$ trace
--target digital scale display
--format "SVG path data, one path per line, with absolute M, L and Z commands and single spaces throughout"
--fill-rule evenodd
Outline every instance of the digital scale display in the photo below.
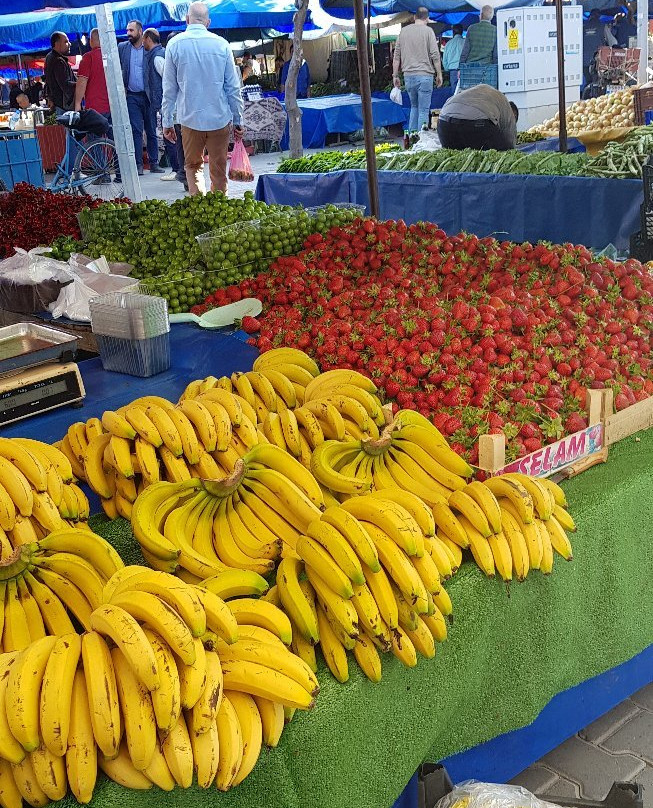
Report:
M 67 391 L 67 386 L 66 381 L 53 381 L 52 383 L 42 382 L 34 386 L 24 388 L 19 391 L 15 391 L 11 393 L 4 393 L 0 399 L 0 412 L 4 412 L 8 410 L 20 407 L 27 404 L 31 404 L 39 402 L 49 397 L 58 395 Z
M 15 376 L 10 376 L 0 380 L 0 426 L 68 404 L 77 405 L 85 396 L 83 384 L 76 365 L 72 363 L 60 364 L 33 368 L 22 371 Z

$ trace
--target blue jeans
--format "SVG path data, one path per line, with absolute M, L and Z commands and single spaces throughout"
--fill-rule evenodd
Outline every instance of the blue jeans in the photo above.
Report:
M 158 166 L 158 143 L 156 129 L 155 116 L 145 93 L 136 93 L 127 91 L 127 105 L 132 132 L 137 166 L 141 172 L 143 168 L 143 134 L 144 130 L 147 137 L 147 149 L 150 166 Z
M 411 107 L 409 125 L 409 131 L 415 131 L 420 130 L 424 124 L 428 122 L 432 95 L 434 83 L 432 75 L 409 74 L 405 76 L 405 87 L 410 99 Z

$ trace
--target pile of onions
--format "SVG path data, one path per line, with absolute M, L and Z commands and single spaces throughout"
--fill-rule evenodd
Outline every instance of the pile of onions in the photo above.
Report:
M 604 130 L 635 126 L 635 115 L 633 97 L 634 86 L 596 98 L 574 102 L 567 110 L 567 131 L 571 135 L 586 131 Z M 559 128 L 559 116 L 557 112 L 554 117 L 528 130 L 547 136 L 557 136 Z

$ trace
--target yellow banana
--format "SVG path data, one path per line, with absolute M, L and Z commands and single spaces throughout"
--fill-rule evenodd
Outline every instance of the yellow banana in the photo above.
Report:
M 259 697 L 254 697 L 255 702 L 261 716 L 262 728 L 262 739 L 264 744 L 272 749 L 278 745 L 284 726 L 284 712 L 283 705 L 273 701 Z
M 66 754 L 66 769 L 70 788 L 78 802 L 85 804 L 91 801 L 97 775 L 97 753 L 91 721 L 90 709 L 83 671 L 79 670 L 75 673 L 71 706 L 69 742 Z
M 230 788 L 240 768 L 243 758 L 243 738 L 237 714 L 229 698 L 225 696 L 221 703 L 216 723 L 218 733 L 219 755 L 218 769 L 215 782 L 219 790 L 226 791 Z
M 319 632 L 313 604 L 307 598 L 300 584 L 299 576 L 303 568 L 302 563 L 293 559 L 287 558 L 281 561 L 277 573 L 277 587 L 283 608 L 292 620 L 302 637 L 314 645 L 319 641 Z
M 485 484 L 475 481 L 470 483 L 465 487 L 464 492 L 474 499 L 484 513 L 492 532 L 497 533 L 501 533 L 501 516 L 499 504 L 495 496 Z
M 155 424 L 144 409 L 133 405 L 126 408 L 125 413 L 125 418 L 130 424 L 139 436 L 146 442 L 157 448 L 163 445 L 163 439 Z
M 54 755 L 44 746 L 31 753 L 30 757 L 35 776 L 39 786 L 48 799 L 56 801 L 63 799 L 67 792 L 68 788 L 65 759 Z
M 178 719 L 174 727 L 162 742 L 161 748 L 170 772 L 178 786 L 182 788 L 189 788 L 192 783 L 193 775 L 193 752 L 190 738 L 186 722 L 182 713 Z
M 553 496 L 556 505 L 565 508 L 568 503 L 563 489 L 549 478 L 539 478 L 541 483 L 550 491 Z
M 326 614 L 339 625 L 344 633 L 352 639 L 356 638 L 359 633 L 358 615 L 351 600 L 343 598 L 334 592 L 323 580 L 313 568 L 306 566 L 306 574 L 315 592 L 317 600 Z
M 573 556 L 572 547 L 563 527 L 555 517 L 552 517 L 544 523 L 550 539 L 553 549 L 561 555 L 566 561 L 571 561 Z
M 403 663 L 407 667 L 415 667 L 417 664 L 417 657 L 415 647 L 406 632 L 399 626 L 392 635 L 393 639 L 392 650 L 393 655 Z
M 417 571 L 404 551 L 381 530 L 377 526 L 370 523 L 364 524 L 375 544 L 382 564 L 389 576 L 393 579 L 397 586 L 409 603 L 416 605 L 417 611 L 426 611 L 425 605 L 427 598 L 427 591 Z
M 299 556 L 320 575 L 322 579 L 332 590 L 343 598 L 348 599 L 354 595 L 351 581 L 321 544 L 307 536 L 300 536 L 297 542 L 296 551 Z
M 231 784 L 232 787 L 239 785 L 252 771 L 258 760 L 262 745 L 262 722 L 254 699 L 249 695 L 235 691 L 229 691 L 224 695 L 231 703 L 236 713 L 242 736 L 243 756 L 237 772 Z
M 492 553 L 496 570 L 504 581 L 508 582 L 512 580 L 513 566 L 513 560 L 511 552 L 511 547 L 503 532 L 491 534 L 487 540 Z
M 318 605 L 317 610 L 318 623 L 320 636 L 320 647 L 326 663 L 334 677 L 341 683 L 348 681 L 349 677 L 347 655 L 346 650 L 339 640 L 331 626 L 322 607 Z
M 312 451 L 325 440 L 324 434 L 317 418 L 311 411 L 304 407 L 294 410 L 294 412 L 300 431 L 307 441 Z
M 133 790 L 147 790 L 152 787 L 152 783 L 143 772 L 139 772 L 132 764 L 127 747 L 126 741 L 122 742 L 118 756 L 111 759 L 107 758 L 101 753 L 98 754 L 98 765 L 109 778 L 120 785 Z
M 103 637 L 95 631 L 84 633 L 82 640 L 82 658 L 94 737 L 98 747 L 106 757 L 113 758 L 118 754 L 121 736 L 121 719 L 115 673 L 109 649 Z
M 573 519 L 567 510 L 566 510 L 560 505 L 556 504 L 553 509 L 552 515 L 566 532 L 575 532 L 577 528 Z
M 40 733 L 44 744 L 53 755 L 60 756 L 65 754 L 68 746 L 73 686 L 76 671 L 81 652 L 81 639 L 75 632 L 57 638 L 48 658 L 41 685 L 39 720 Z
M 156 404 L 152 404 L 146 408 L 146 414 L 154 426 L 163 443 L 176 457 L 180 457 L 183 453 L 183 446 L 180 434 L 168 410 Z
M 298 349 L 289 347 L 282 347 L 269 350 L 255 359 L 254 368 L 257 372 L 269 367 L 280 369 L 279 365 L 284 365 L 288 364 L 295 365 L 308 371 L 313 378 L 320 374 L 319 368 L 312 358 L 302 351 Z
M 91 628 L 101 634 L 110 637 L 120 650 L 125 659 L 134 671 L 137 678 L 149 691 L 158 689 L 160 682 L 154 652 L 143 630 L 134 618 L 123 609 L 113 604 L 103 604 L 92 613 L 90 620 Z
M 390 500 L 378 499 L 371 496 L 364 496 L 351 499 L 342 504 L 342 508 L 361 521 L 371 523 L 384 532 L 410 556 L 424 556 L 424 537 L 417 522 L 405 508 Z
M 467 535 L 470 549 L 475 560 L 480 569 L 489 577 L 493 577 L 495 573 L 495 567 L 493 554 L 487 539 L 466 517 L 461 515 L 459 520 Z
M 527 576 L 529 569 L 529 554 L 526 540 L 520 528 L 518 521 L 508 512 L 504 510 L 502 513 L 502 522 L 503 532 L 509 545 L 512 558 L 512 564 L 514 572 L 519 581 L 523 581 Z
M 523 486 L 530 495 L 533 503 L 534 510 L 539 518 L 546 521 L 550 518 L 555 502 L 552 492 L 537 478 L 527 476 L 527 475 L 515 473 L 508 473 L 503 475 L 504 479 L 512 481 Z
M 105 430 L 112 435 L 123 439 L 132 440 L 136 437 L 136 431 L 126 419 L 125 417 L 113 411 L 105 411 L 102 416 L 102 425 Z
M 527 490 L 521 483 L 513 479 L 506 479 L 502 476 L 487 478 L 483 484 L 488 487 L 497 498 L 505 497 L 511 501 L 519 513 L 522 522 L 529 524 L 533 521 L 534 515 L 534 510 L 532 498 Z
M 45 468 L 47 465 L 47 461 L 54 465 L 64 483 L 69 483 L 73 481 L 73 470 L 65 453 L 60 449 L 46 443 L 31 439 L 25 438 L 13 438 L 14 443 L 22 446 L 32 452 L 41 462 Z
M 484 538 L 487 538 L 492 532 L 484 511 L 470 495 L 464 491 L 453 491 L 448 500 L 449 507 L 455 509 L 465 517 Z
M 115 673 L 128 750 L 132 763 L 137 770 L 142 771 L 148 767 L 152 760 L 157 742 L 156 725 L 151 699 L 147 690 L 135 675 L 130 663 L 118 647 L 111 650 L 111 656 Z
M 49 803 L 49 799 L 39 786 L 29 754 L 19 764 L 15 764 L 11 766 L 13 780 L 15 786 L 23 800 L 35 808 L 42 808 Z
M 12 579 L 7 582 L 5 593 L 4 618 L 4 624 L 2 638 L 2 647 L 5 652 L 16 651 L 22 651 L 30 646 L 31 640 L 28 621 L 20 599 L 16 580 Z

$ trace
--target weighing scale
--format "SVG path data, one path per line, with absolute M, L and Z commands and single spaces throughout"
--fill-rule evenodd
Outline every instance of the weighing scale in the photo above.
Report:
M 78 347 L 79 340 L 75 337 L 52 328 L 30 323 L 19 323 L 0 329 L 0 427 L 28 417 L 66 405 L 81 406 L 85 391 L 79 368 L 72 360 Z

